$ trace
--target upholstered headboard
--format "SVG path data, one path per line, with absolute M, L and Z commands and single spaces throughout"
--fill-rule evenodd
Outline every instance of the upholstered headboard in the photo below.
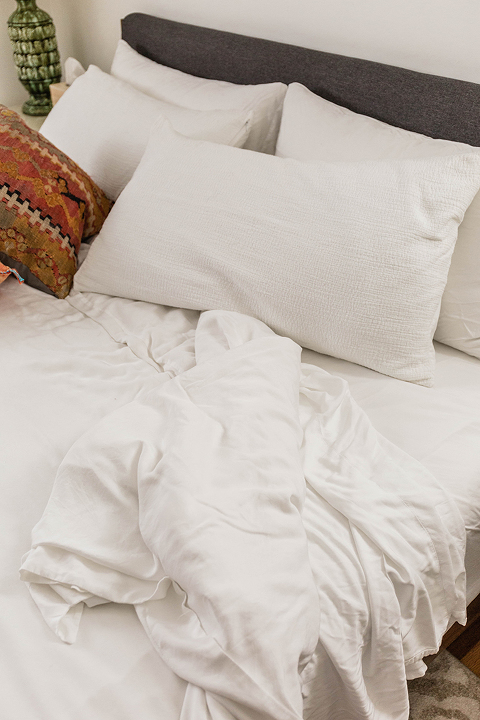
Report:
M 139 53 L 157 62 L 197 76 L 243 84 L 250 84 L 280 81 L 285 83 L 300 82 L 317 94 L 340 105 L 391 124 L 436 138 L 442 138 L 480 146 L 480 85 L 473 83 L 415 72 L 410 70 L 373 62 L 176 22 L 135 12 L 122 20 L 122 37 Z

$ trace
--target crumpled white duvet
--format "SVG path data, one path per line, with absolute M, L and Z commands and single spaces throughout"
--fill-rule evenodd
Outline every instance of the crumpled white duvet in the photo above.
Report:
M 76 442 L 61 464 L 48 506 L 33 532 L 32 546 L 20 571 L 47 623 L 65 642 L 74 642 L 83 607 L 108 602 L 133 603 L 143 626 L 166 664 L 189 683 L 180 720 L 382 720 L 408 720 L 407 678 L 423 674 L 422 656 L 435 651 L 448 624 L 465 620 L 463 555 L 464 529 L 458 510 L 432 476 L 419 464 L 378 435 L 350 395 L 347 384 L 320 369 L 300 362 L 300 348 L 289 339 L 277 336 L 261 322 L 236 313 L 213 311 L 201 314 L 193 341 L 175 348 L 176 366 L 183 371 L 159 373 L 157 386 L 105 418 Z

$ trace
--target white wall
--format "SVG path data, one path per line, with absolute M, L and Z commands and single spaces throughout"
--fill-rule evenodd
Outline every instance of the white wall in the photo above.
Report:
M 17 78 L 16 70 L 13 60 L 13 54 L 7 30 L 7 21 L 12 12 L 16 10 L 16 2 L 12 0 L 0 0 L 0 103 L 10 106 L 19 104 L 28 98 L 28 94 Z M 72 53 L 74 45 L 74 34 L 70 11 L 65 0 L 38 0 L 38 7 L 49 13 L 53 18 L 56 28 L 56 33 L 62 61 Z
M 108 71 L 120 30 L 120 19 L 129 12 L 140 11 L 180 21 L 297 44 L 318 49 L 384 62 L 426 72 L 480 82 L 480 0 L 38 0 L 38 5 L 51 14 L 55 22 L 62 59 L 73 54 L 86 65 L 93 62 Z M 16 77 L 5 24 L 8 16 L 15 8 L 15 0 L 0 0 L 0 102 L 12 105 L 27 97 Z
M 75 27 L 81 35 L 77 45 L 83 63 L 93 62 L 108 70 L 120 29 L 119 19 L 130 11 L 141 11 L 172 19 L 301 45 L 402 66 L 421 71 L 480 82 L 480 0 L 63 0 L 70 8 Z

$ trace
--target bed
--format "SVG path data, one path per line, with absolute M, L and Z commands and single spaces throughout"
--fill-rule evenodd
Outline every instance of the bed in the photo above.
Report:
M 29 720 L 213 719 L 408 720 L 407 679 L 424 674 L 423 657 L 437 651 L 445 632 L 480 592 L 480 333 L 474 328 L 480 288 L 475 282 L 476 197 L 480 184 L 478 109 L 480 86 L 316 51 L 185 25 L 137 13 L 125 17 L 111 76 L 94 67 L 75 82 L 44 124 L 45 138 L 61 149 L 55 167 L 75 159 L 96 185 L 82 176 L 59 193 L 62 203 L 96 203 L 83 236 L 101 235 L 74 249 L 53 213 L 43 222 L 80 265 L 69 294 L 48 265 L 37 276 L 2 247 L 0 261 L 28 282 L 9 277 L 0 287 L 0 364 L 3 376 L 0 470 L 2 489 L 2 717 Z M 257 87 L 240 112 L 224 105 L 210 112 L 196 78 Z M 8 213 L 24 201 L 8 186 L 1 199 L 0 225 L 5 243 L 15 241 Z M 152 99 L 158 64 L 177 96 Z M 326 308 L 312 321 L 312 278 Z M 329 226 L 319 265 L 317 226 Z M 129 146 L 115 144 L 118 133 L 130 122 Z M 226 97 L 231 88 L 206 86 L 211 97 Z M 42 225 L 24 202 L 21 218 Z M 44 139 L 28 135 L 28 141 L 48 154 Z M 176 228 L 197 241 L 181 247 Z M 103 112 L 109 136 L 96 137 Z M 317 144 L 320 112 L 326 139 Z M 8 112 L 4 116 L 16 135 L 21 132 Z M 382 245 L 388 238 L 389 253 L 377 261 Z M 176 71 L 193 77 L 182 87 Z M 363 274 L 357 270 L 366 254 L 370 258 Z M 397 235 L 408 226 L 404 248 Z M 453 248 L 463 216 L 463 236 Z M 354 240 L 342 245 L 346 227 Z M 346 187 L 348 204 L 337 204 Z M 333 237 L 340 250 L 330 258 Z

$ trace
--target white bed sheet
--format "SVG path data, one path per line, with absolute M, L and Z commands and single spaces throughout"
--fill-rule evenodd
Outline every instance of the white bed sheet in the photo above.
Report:
M 54 636 L 39 613 L 18 573 L 21 558 L 31 545 L 31 530 L 42 514 L 51 490 L 57 467 L 74 440 L 107 413 L 133 399 L 146 384 L 156 382 L 159 375 L 155 369 L 136 357 L 128 347 L 115 341 L 97 324 L 62 300 L 58 300 L 8 279 L 1 287 L 0 334 L 0 365 L 2 377 L 2 411 L 0 419 L 0 646 L 0 720 L 131 720 L 136 717 L 145 720 L 176 720 L 186 685 L 167 668 L 151 645 L 131 606 L 112 604 L 92 610 L 87 608 L 74 652 Z
M 435 387 L 427 388 L 397 380 L 348 362 L 305 350 L 302 355 L 304 362 L 312 363 L 348 381 L 353 397 L 367 414 L 375 427 L 379 432 L 422 463 L 453 496 L 464 519 L 467 532 L 466 568 L 467 574 L 467 603 L 471 602 L 480 592 L 480 360 L 439 343 L 434 343 L 436 352 Z
M 71 297 L 70 303 L 56 300 L 9 280 L 1 288 L 0 343 L 3 411 L 0 425 L 2 502 L 0 513 L 1 561 L 0 620 L 2 649 L 0 667 L 3 701 L 0 717 L 27 720 L 79 720 L 88 717 L 93 720 L 177 718 L 186 685 L 172 674 L 157 655 L 130 607 L 109 605 L 86 610 L 74 653 L 51 634 L 17 575 L 21 557 L 29 549 L 31 528 L 39 520 L 50 493 L 57 466 L 75 439 L 106 414 L 135 398 L 142 389 L 159 381 L 158 361 L 166 370 L 175 366 L 176 354 L 169 337 L 183 333 L 184 343 L 189 344 L 197 314 L 98 296 Z M 348 380 L 356 400 L 383 434 L 423 463 L 452 491 L 464 516 L 468 532 L 468 596 L 471 600 L 480 590 L 480 453 L 478 440 L 480 427 L 480 361 L 443 346 L 437 346 L 437 383 L 434 389 L 422 388 L 388 378 L 355 365 L 305 351 L 304 359 Z M 163 347 L 163 355 L 152 355 L 152 347 Z M 154 325 L 157 342 L 150 343 Z M 75 305 L 102 323 L 85 316 Z M 164 334 L 164 344 L 158 342 L 158 334 Z

